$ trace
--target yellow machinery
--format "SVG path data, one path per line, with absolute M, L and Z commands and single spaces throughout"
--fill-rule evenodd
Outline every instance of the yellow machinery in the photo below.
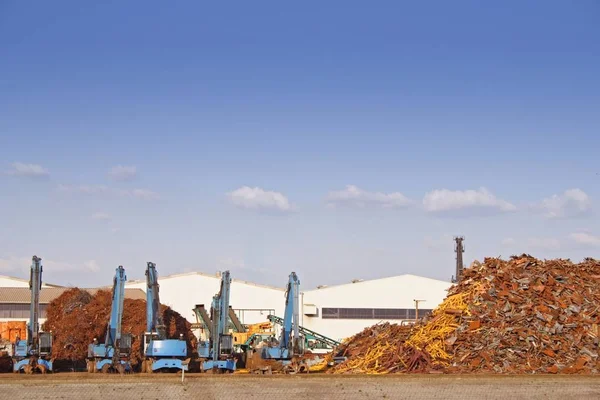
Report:
M 274 334 L 273 327 L 272 323 L 268 321 L 264 322 L 248 325 L 245 332 L 233 332 L 234 345 L 237 346 L 245 345 L 253 335 L 258 335 L 265 336 Z

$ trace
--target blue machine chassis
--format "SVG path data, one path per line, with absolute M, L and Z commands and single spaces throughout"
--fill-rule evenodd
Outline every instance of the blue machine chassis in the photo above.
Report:
M 181 370 L 188 371 L 188 364 L 183 364 L 183 360 L 177 359 L 165 358 L 153 359 L 151 365 L 152 371 L 156 371 L 162 369 L 177 369 Z
M 95 368 L 97 371 L 101 371 L 103 366 L 108 364 L 109 365 L 113 364 L 112 363 L 112 359 L 103 359 L 95 362 Z M 125 367 L 125 371 L 131 371 L 131 366 L 129 362 L 120 359 L 119 363 Z
M 14 364 L 13 369 L 14 372 L 18 372 L 23 369 L 26 365 L 29 365 L 30 361 L 29 357 L 21 360 Z M 52 361 L 50 361 L 43 359 L 38 359 L 37 362 L 39 364 L 45 366 L 46 370 L 48 371 L 52 371 Z
M 215 368 L 222 370 L 224 370 L 235 371 L 236 367 L 236 363 L 235 360 L 216 360 L 218 361 L 210 360 L 205 360 L 202 364 L 202 368 L 204 371 L 211 370 Z

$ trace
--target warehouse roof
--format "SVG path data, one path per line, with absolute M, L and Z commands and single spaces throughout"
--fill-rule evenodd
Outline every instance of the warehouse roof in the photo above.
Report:
M 30 288 L 0 288 L 0 303 L 24 303 L 29 304 L 31 300 Z M 53 287 L 51 288 L 42 288 L 40 294 L 40 303 L 45 304 L 49 303 L 66 291 L 70 289 L 65 287 Z M 140 289 L 127 288 L 125 291 L 125 298 L 134 299 L 141 299 L 146 300 L 146 293 Z M 93 295 L 100 289 L 95 288 L 87 289 L 82 289 Z
M 11 276 L 1 275 L 0 274 L 0 278 L 3 278 L 8 280 L 12 280 L 29 284 L 29 280 L 27 279 L 20 278 Z M 43 285 L 50 287 L 55 287 L 59 288 L 63 286 L 47 283 L 48 282 L 43 282 Z
M 407 280 L 418 281 L 424 284 L 439 284 L 451 286 L 451 282 L 409 274 L 402 274 L 404 275 L 399 275 L 382 278 L 373 279 L 369 280 L 353 280 L 353 282 L 334 285 L 318 285 L 316 289 L 304 290 L 307 291 L 320 291 L 347 286 L 366 284 L 388 280 L 405 279 Z
M 213 274 L 197 271 L 188 272 L 169 275 L 163 276 L 159 276 L 159 281 L 162 280 L 184 277 L 194 276 L 194 275 L 206 277 L 219 280 L 221 279 L 221 273 L 219 272 Z M 257 287 L 261 287 L 281 291 L 285 291 L 285 288 L 251 282 L 234 278 L 232 278 L 232 282 L 235 282 Z M 145 279 L 141 280 L 131 280 L 127 281 L 127 284 L 138 283 L 146 283 Z

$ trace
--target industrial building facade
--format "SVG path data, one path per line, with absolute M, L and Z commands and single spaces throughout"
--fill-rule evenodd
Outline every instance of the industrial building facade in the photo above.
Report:
M 300 324 L 306 328 L 339 341 L 359 332 L 366 327 L 382 322 L 407 323 L 423 316 L 442 302 L 451 283 L 412 275 L 411 274 L 332 286 L 322 286 L 316 289 L 300 291 Z M 161 303 L 172 308 L 192 323 L 197 322 L 193 309 L 197 305 L 203 305 L 209 309 L 213 296 L 218 292 L 220 285 L 220 274 L 210 274 L 198 272 L 159 277 Z M 285 305 L 285 288 L 262 285 L 233 278 L 231 285 L 230 304 L 243 324 L 252 324 L 266 321 L 269 314 L 283 317 Z M 29 285 L 27 280 L 0 276 L 0 321 L 27 321 L 29 316 Z M 45 311 L 48 303 L 68 288 L 45 284 L 41 293 L 41 323 L 45 320 Z M 126 296 L 132 298 L 145 298 L 146 284 L 145 280 L 126 282 Z M 194 333 L 200 337 L 206 334 L 197 325 Z
M 429 312 L 440 304 L 446 296 L 451 283 L 443 281 L 411 275 L 401 275 L 393 277 L 351 283 L 308 290 L 301 290 L 300 299 L 300 324 L 304 327 L 339 341 L 349 337 L 367 327 L 383 321 L 398 323 L 411 322 Z M 218 292 L 220 284 L 220 274 L 209 274 L 197 272 L 159 277 L 161 302 L 171 307 L 191 322 L 197 322 L 193 309 L 195 305 L 202 304 L 209 308 L 214 294 Z M 231 284 L 230 304 L 243 324 L 251 324 L 266 321 L 267 315 L 272 314 L 283 317 L 285 305 L 285 289 L 238 280 L 234 277 Z M 125 287 L 145 290 L 146 283 L 142 280 L 128 282 Z

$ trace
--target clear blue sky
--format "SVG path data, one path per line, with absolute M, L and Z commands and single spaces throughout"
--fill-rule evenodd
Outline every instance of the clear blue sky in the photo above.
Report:
M 272 1 L 240 1 L 219 5 L 194 1 L 41 2 L 0 0 L 0 274 L 25 276 L 33 253 L 44 258 L 48 282 L 91 286 L 109 283 L 117 265 L 124 265 L 130 278 L 142 278 L 146 261 L 155 261 L 161 275 L 194 270 L 210 272 L 230 268 L 234 277 L 283 286 L 291 269 L 298 273 L 304 287 L 408 273 L 449 280 L 454 270 L 452 235 L 466 235 L 466 260 L 524 252 L 547 258 L 599 256 L 600 232 L 596 210 L 600 179 L 598 162 L 600 113 L 600 5 L 597 1 L 415 2 L 304 1 L 295 5 Z

